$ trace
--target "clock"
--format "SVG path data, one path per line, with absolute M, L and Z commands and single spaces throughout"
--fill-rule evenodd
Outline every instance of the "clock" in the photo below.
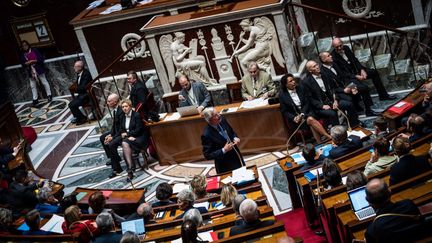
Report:
M 15 5 L 19 7 L 23 7 L 27 6 L 30 2 L 32 0 L 11 0 Z

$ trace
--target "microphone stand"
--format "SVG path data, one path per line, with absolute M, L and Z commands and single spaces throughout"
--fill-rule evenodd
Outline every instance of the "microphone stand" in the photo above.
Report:
M 338 107 L 337 106 L 337 110 L 341 112 L 342 116 L 346 119 L 348 127 L 348 131 L 351 132 L 352 130 L 349 119 L 348 118 L 346 114 Z

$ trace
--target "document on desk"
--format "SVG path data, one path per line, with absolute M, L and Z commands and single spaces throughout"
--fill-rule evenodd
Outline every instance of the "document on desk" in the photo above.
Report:
M 169 113 L 159 113 L 158 116 L 159 114 L 159 119 L 161 120 L 165 120 L 164 119 L 167 115 Z
M 232 183 L 238 183 L 246 181 L 250 181 L 255 179 L 254 174 L 255 173 L 251 170 L 246 169 L 246 165 L 242 167 L 237 169 L 233 171 L 232 172 Z
M 350 131 L 352 132 L 348 131 L 348 136 L 354 135 L 359 137 L 361 139 L 367 136 L 363 131 L 359 131 L 354 130 Z
M 200 203 L 195 203 L 193 206 L 194 208 L 203 207 L 207 209 L 208 211 L 210 204 L 209 202 L 202 202 Z
M 177 193 L 183 190 L 184 189 L 190 189 L 189 184 L 182 183 L 178 183 L 174 185 L 173 188 L 173 193 Z
M 41 227 L 41 230 L 52 232 L 56 233 L 63 234 L 62 225 L 65 220 L 64 221 L 64 217 L 54 214 L 53 214 L 51 218 L 45 225 Z
M 165 117 L 164 121 L 174 121 L 180 119 L 181 116 L 180 115 L 178 112 L 176 112 L 172 114 L 166 117 Z
M 98 14 L 106 15 L 109 14 L 113 12 L 120 11 L 122 10 L 122 8 L 121 4 L 115 4 L 104 11 Z
M 256 99 L 248 101 L 243 101 L 240 106 L 240 108 L 244 108 L 246 109 L 260 107 L 268 105 L 268 99 L 259 98 L 257 99 Z

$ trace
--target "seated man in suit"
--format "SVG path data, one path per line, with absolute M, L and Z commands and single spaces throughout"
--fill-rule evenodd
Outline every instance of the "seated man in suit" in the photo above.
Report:
M 426 233 L 430 234 L 430 229 L 428 232 L 426 229 L 419 221 L 412 217 L 419 215 L 420 213 L 416 205 L 412 201 L 407 199 L 399 201 L 394 204 L 391 200 L 391 192 L 386 183 L 381 179 L 372 179 L 366 186 L 366 199 L 376 212 L 376 218 L 369 225 L 365 233 L 366 242 L 413 242 L 414 237 L 423 235 Z
M 400 136 L 393 139 L 392 145 L 394 150 L 396 154 L 399 158 L 398 162 L 392 165 L 390 171 L 390 177 L 389 184 L 392 185 L 399 183 L 421 174 L 426 172 L 432 170 L 432 168 L 429 162 L 427 156 L 415 156 L 409 152 L 411 152 L 411 146 L 407 138 L 405 138 Z
M 338 106 L 334 99 L 332 88 L 329 83 L 324 81 L 321 76 L 320 72 L 320 68 L 318 64 L 314 61 L 309 61 L 306 63 L 306 67 L 309 73 L 307 75 L 302 81 L 301 85 L 302 84 L 307 93 L 307 98 L 310 103 L 310 108 L 317 118 L 326 120 L 326 125 L 333 126 L 339 124 L 337 111 L 333 110 Z
M 86 68 L 85 70 L 83 61 L 80 60 L 75 62 L 74 67 L 75 72 L 77 76 L 76 80 L 70 88 L 71 92 L 79 94 L 73 98 L 69 105 L 70 110 L 74 117 L 71 123 L 76 123 L 76 125 L 82 125 L 87 121 L 87 117 L 79 110 L 79 107 L 90 102 L 90 98 L 87 92 L 86 86 L 90 83 L 93 79 L 89 71 Z
M 362 143 L 359 137 L 352 135 L 348 138 L 347 129 L 343 126 L 339 125 L 331 128 L 330 134 L 332 138 L 332 142 L 334 147 L 329 151 L 329 158 L 334 159 L 336 159 L 340 157 L 356 150 L 362 147 Z
M 220 115 L 218 111 L 211 107 L 205 109 L 203 113 L 204 117 L 208 124 L 205 128 L 201 138 L 204 157 L 209 160 L 215 160 L 215 167 L 218 174 L 231 171 L 240 168 L 245 164 L 239 148 L 236 146 L 240 143 L 240 139 L 225 119 Z
M 152 206 L 148 203 L 143 203 L 139 205 L 135 213 L 132 214 L 127 217 L 126 221 L 140 219 L 142 218 L 144 221 L 145 225 L 153 223 L 155 223 L 157 222 L 153 220 L 154 214 L 154 212 Z
M 119 156 L 117 148 L 121 145 L 121 137 L 115 136 L 119 129 L 120 123 L 119 123 L 122 112 L 122 110 L 119 104 L 119 96 L 116 94 L 110 94 L 107 98 L 107 104 L 109 111 L 109 113 L 112 118 L 111 130 L 104 133 L 100 136 L 100 141 L 104 149 L 107 156 L 110 160 L 106 165 L 111 165 L 113 170 L 112 174 L 110 176 L 111 179 L 119 174 L 123 171 L 120 165 L 121 157 Z
M 152 203 L 152 207 L 157 207 L 169 205 L 173 204 L 177 204 L 176 203 L 175 201 L 171 201 L 170 199 L 173 193 L 173 190 L 171 185 L 165 182 L 163 182 L 159 184 L 156 189 L 156 197 L 158 201 L 156 201 Z
M 265 99 L 276 95 L 276 89 L 275 85 L 270 76 L 266 71 L 259 70 L 258 66 L 256 62 L 250 62 L 248 66 L 248 72 L 242 79 L 242 96 L 244 100 L 252 100 L 258 98 L 263 98 Z
M 333 56 L 328 52 L 321 52 L 319 55 L 320 60 L 322 63 L 321 72 L 323 79 L 327 79 L 332 80 L 335 85 L 334 89 L 337 96 L 339 100 L 345 100 L 354 104 L 356 110 L 362 110 L 360 103 L 360 100 L 363 99 L 365 110 L 366 116 L 375 116 L 378 114 L 372 110 L 371 107 L 374 104 L 370 95 L 368 86 L 365 84 L 356 82 L 345 77 L 342 77 L 343 72 L 333 60 Z
M 274 224 L 274 220 L 268 220 L 262 221 L 259 219 L 260 215 L 256 202 L 251 199 L 246 199 L 241 203 L 240 208 L 240 214 L 244 220 L 244 224 L 240 225 L 233 226 L 230 230 L 230 236 L 232 236 L 244 233 L 258 229 L 264 227 L 269 226 Z
M 292 74 L 286 74 L 280 79 L 281 86 L 279 94 L 280 106 L 281 112 L 286 121 L 289 123 L 289 133 L 291 134 L 299 125 L 306 118 L 306 123 L 310 128 L 315 139 L 317 143 L 321 143 L 321 136 L 324 136 L 331 140 L 330 136 L 321 124 L 314 117 L 312 113 L 309 108 L 310 107 L 306 92 L 303 86 L 297 84 Z
M 322 164 L 325 158 L 320 152 L 317 156 L 314 144 L 308 143 L 303 147 L 302 151 L 302 155 L 306 162 L 301 168 L 302 171 L 304 171 L 314 167 L 318 166 Z
M 210 94 L 202 82 L 191 82 L 187 76 L 183 75 L 179 77 L 179 83 L 182 88 L 179 94 L 179 107 L 189 106 L 193 106 L 192 105 L 197 107 L 199 113 L 201 113 L 206 107 L 211 106 L 211 96 Z
M 136 72 L 132 70 L 128 72 L 127 77 L 127 81 L 131 88 L 130 93 L 129 99 L 132 101 L 132 105 L 136 112 L 140 112 L 141 118 L 155 122 L 159 121 L 159 117 L 158 112 L 149 106 L 148 101 L 148 97 L 150 92 L 143 81 L 139 80 Z
M 115 229 L 115 224 L 113 218 L 111 214 L 107 212 L 102 212 L 96 217 L 96 221 L 97 229 L 98 229 L 100 233 L 92 242 L 99 243 L 111 243 L 120 242 L 122 235 L 116 232 Z
M 378 93 L 380 100 L 389 100 L 396 99 L 396 97 L 388 94 L 379 76 L 379 73 L 374 69 L 370 69 L 363 66 L 361 64 L 352 51 L 348 46 L 344 45 L 341 39 L 337 37 L 333 39 L 332 43 L 333 49 L 332 54 L 334 61 L 341 69 L 343 73 L 342 76 L 354 81 L 359 88 L 363 81 L 371 78 L 374 85 Z
M 179 209 L 183 211 L 183 213 L 177 216 L 175 219 L 182 219 L 183 217 L 189 210 L 194 208 L 195 199 L 195 195 L 193 193 L 190 189 L 184 189 L 177 194 L 177 200 Z M 206 213 L 209 211 L 204 207 L 197 207 L 196 209 L 202 214 Z

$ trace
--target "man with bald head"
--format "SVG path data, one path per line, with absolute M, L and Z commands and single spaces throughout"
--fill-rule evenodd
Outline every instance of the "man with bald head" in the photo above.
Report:
M 123 170 L 120 165 L 121 157 L 119 156 L 117 148 L 121 145 L 122 140 L 121 136 L 114 137 L 120 128 L 120 117 L 123 112 L 119 104 L 119 96 L 116 94 L 110 94 L 107 99 L 107 105 L 109 110 L 109 114 L 112 119 L 111 130 L 104 133 L 100 136 L 100 140 L 107 156 L 110 160 L 110 162 L 107 162 L 107 165 L 111 165 L 113 170 L 112 175 L 111 173 L 110 178 L 114 177 L 122 172 Z
M 90 102 L 90 98 L 87 93 L 86 87 L 93 79 L 89 71 L 84 68 L 84 61 L 79 60 L 74 63 L 74 70 L 77 75 L 74 83 L 70 89 L 74 91 L 77 95 L 73 96 L 73 98 L 69 105 L 70 110 L 74 117 L 71 123 L 76 123 L 76 125 L 82 125 L 87 121 L 87 117 L 79 110 L 79 107 Z
M 250 62 L 248 65 L 248 72 L 242 79 L 242 89 L 241 89 L 243 100 L 252 100 L 257 98 L 261 98 L 265 99 L 276 96 L 276 90 L 275 85 L 271 77 L 268 73 L 264 71 L 259 69 L 257 62 Z
M 420 214 L 420 213 L 417 207 L 412 201 L 407 199 L 399 201 L 394 204 L 391 200 L 391 192 L 384 180 L 380 179 L 372 179 L 366 186 L 366 199 L 376 212 L 376 216 L 374 221 L 370 223 L 365 234 L 365 238 L 368 243 L 373 242 L 411 242 L 414 236 L 421 234 L 423 226 L 411 217 L 409 216 L 415 216 Z
M 144 219 L 144 222 L 146 226 L 146 224 L 155 223 L 155 222 L 153 219 L 154 215 L 154 211 L 152 207 L 149 203 L 141 203 L 138 207 L 135 213 L 131 214 L 126 220 L 126 221 L 138 219 Z
M 371 107 L 373 104 L 372 98 L 371 98 L 368 86 L 366 84 L 350 79 L 342 76 L 343 73 L 340 67 L 335 63 L 332 55 L 328 52 L 322 52 L 318 55 L 322 64 L 321 69 L 321 73 L 324 79 L 329 79 L 334 81 L 335 87 L 335 92 L 339 99 L 346 100 L 353 103 L 356 109 L 360 111 L 364 109 L 360 105 L 361 100 L 363 100 L 364 106 L 365 116 L 375 116 L 378 114 L 372 110 Z
M 347 79 L 353 80 L 356 84 L 360 84 L 363 80 L 371 79 L 376 89 L 379 96 L 380 100 L 389 100 L 396 99 L 396 97 L 388 94 L 379 76 L 378 72 L 374 69 L 370 69 L 363 66 L 355 56 L 351 49 L 347 46 L 343 44 L 342 40 L 337 37 L 333 39 L 332 44 L 333 48 L 332 55 L 336 64 L 342 69 L 343 73 L 342 75 Z

